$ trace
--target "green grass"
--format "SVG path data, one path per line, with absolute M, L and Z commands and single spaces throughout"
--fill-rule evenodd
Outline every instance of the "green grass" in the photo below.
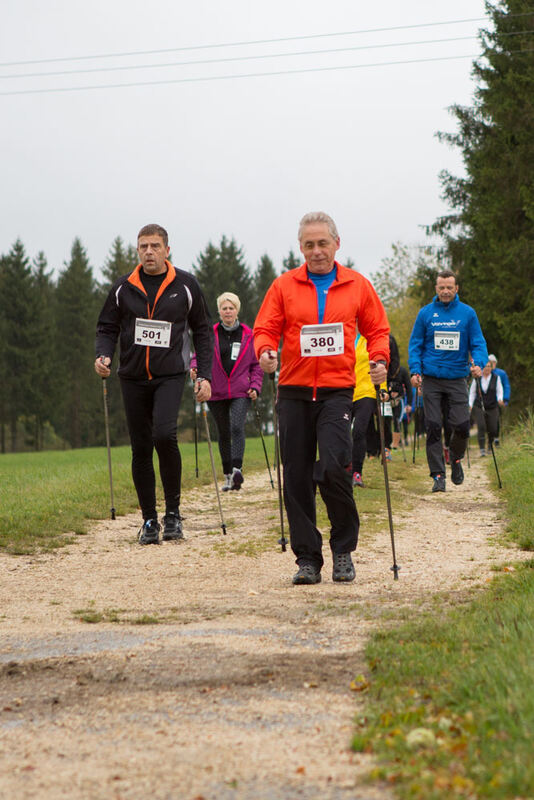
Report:
M 75 535 L 82 535 L 87 532 L 91 520 L 109 517 L 111 504 L 106 448 L 88 448 L 88 449 L 0 455 L 0 549 L 13 554 L 21 554 L 49 551 L 69 543 Z M 112 448 L 112 460 L 114 499 L 117 516 L 136 510 L 138 506 L 131 476 L 131 452 L 129 447 Z M 199 479 L 195 475 L 194 444 L 180 444 L 182 459 L 182 488 L 187 489 L 197 485 L 212 484 L 213 480 L 207 445 L 203 440 L 199 445 Z M 248 438 L 243 469 L 249 472 L 266 469 L 264 455 L 260 439 Z M 218 478 L 222 481 L 222 473 L 216 441 L 213 446 Z M 265 437 L 267 450 L 271 461 L 274 448 L 272 437 Z M 163 496 L 158 476 L 158 497 L 161 502 Z M 160 475 L 155 458 L 156 475 Z
M 366 651 L 369 667 L 366 712 L 356 722 L 353 749 L 375 753 L 379 764 L 370 777 L 391 782 L 400 798 L 418 800 L 448 800 L 452 797 L 524 799 L 534 797 L 534 762 L 532 758 L 534 733 L 534 559 L 515 567 L 515 571 L 497 574 L 488 589 L 474 593 L 471 602 L 451 610 L 445 598 L 436 597 L 433 612 L 420 615 L 416 621 L 389 626 L 373 637 Z M 534 427 L 530 423 L 507 437 L 506 445 L 495 451 L 504 487 L 500 495 L 507 501 L 508 538 L 532 550 L 532 514 L 534 510 L 534 454 L 530 446 L 534 441 Z M 496 486 L 493 460 L 487 459 L 488 472 Z

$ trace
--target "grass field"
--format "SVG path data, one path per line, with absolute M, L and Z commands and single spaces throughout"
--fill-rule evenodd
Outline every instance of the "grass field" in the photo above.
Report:
M 75 535 L 85 534 L 91 520 L 109 517 L 111 505 L 106 448 L 88 448 L 78 450 L 0 455 L 0 549 L 13 554 L 19 554 L 50 550 L 64 545 Z M 137 498 L 133 487 L 130 468 L 131 452 L 129 447 L 112 448 L 114 503 L 118 516 L 137 509 Z M 207 442 L 201 441 L 198 448 L 199 464 L 199 479 L 195 474 L 195 453 L 193 444 L 180 444 L 182 459 L 182 485 L 184 489 L 197 485 L 212 484 L 212 475 Z M 247 439 L 244 467 L 248 472 L 266 468 L 261 439 Z M 213 443 L 215 461 L 219 479 L 222 479 L 217 443 Z M 274 449 L 272 438 L 266 437 L 266 445 L 270 461 Z M 158 479 L 157 498 L 162 499 L 156 459 L 154 460 Z
M 386 780 L 394 786 L 400 798 L 419 800 L 448 800 L 452 797 L 528 800 L 534 797 L 534 762 L 532 758 L 534 737 L 534 559 L 496 576 L 487 590 L 480 592 L 473 601 L 452 611 L 437 603 L 435 611 L 419 617 L 416 622 L 401 622 L 374 636 L 367 649 L 369 667 L 366 715 L 357 720 L 353 749 L 375 753 L 380 764 L 370 778 Z M 507 537 L 527 550 L 534 550 L 532 527 L 534 508 L 534 427 L 528 419 L 497 452 L 508 512 Z M 494 481 L 494 464 L 488 459 L 487 467 Z

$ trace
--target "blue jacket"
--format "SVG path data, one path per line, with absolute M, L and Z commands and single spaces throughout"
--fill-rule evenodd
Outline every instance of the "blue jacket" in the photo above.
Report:
M 418 314 L 411 335 L 409 345 L 409 365 L 411 373 L 446 379 L 466 378 L 470 370 L 470 358 L 482 369 L 488 361 L 488 353 L 486 343 L 476 313 L 473 308 L 461 302 L 457 294 L 453 301 L 447 304 L 440 302 L 436 296 L 431 303 L 423 307 Z
M 511 395 L 511 388 L 510 384 L 509 379 L 506 372 L 500 368 L 494 367 L 493 372 L 501 378 L 501 382 L 503 387 L 503 399 L 506 405 L 508 405 Z

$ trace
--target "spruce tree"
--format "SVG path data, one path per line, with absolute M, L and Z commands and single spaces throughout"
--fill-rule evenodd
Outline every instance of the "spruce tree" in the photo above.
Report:
M 253 280 L 254 297 L 253 318 L 254 319 L 262 303 L 266 293 L 270 286 L 277 276 L 272 260 L 266 253 L 260 259 Z
M 197 259 L 197 263 L 193 265 L 193 271 L 202 289 L 214 322 L 217 320 L 217 311 L 216 298 L 225 291 L 236 293 L 241 301 L 240 320 L 250 325 L 253 321 L 254 304 L 253 285 L 252 278 L 242 250 L 233 238 L 229 240 L 223 235 L 220 244 L 217 248 L 210 242 Z
M 104 295 L 106 295 L 113 284 L 118 278 L 131 272 L 139 262 L 136 249 L 131 245 L 125 246 L 122 239 L 119 235 L 114 240 L 111 246 L 109 254 L 102 270 L 102 275 L 104 279 L 100 286 Z
M 460 298 L 475 306 L 490 350 L 497 353 L 500 365 L 511 373 L 512 383 L 523 389 L 525 401 L 534 381 L 534 291 L 534 111 L 534 52 L 531 32 L 534 28 L 534 11 L 531 0 L 503 0 L 497 5 L 485 4 L 493 29 L 482 31 L 483 57 L 474 64 L 474 73 L 477 83 L 473 105 L 469 107 L 454 106 L 452 110 L 458 125 L 458 133 L 440 135 L 441 140 L 461 149 L 466 173 L 466 178 L 455 177 L 446 172 L 441 174 L 444 196 L 453 210 L 451 214 L 441 218 L 431 228 L 444 235 L 454 269 L 460 274 Z
M 283 265 L 282 272 L 288 271 L 299 266 L 304 262 L 297 256 L 295 254 L 291 248 L 288 255 L 285 259 L 284 258 L 282 263 Z
M 0 317 L 2 321 L 2 393 L 3 398 L 2 421 L 8 425 L 10 436 L 10 447 L 13 452 L 22 446 L 17 437 L 17 428 L 19 419 L 31 415 L 35 407 L 36 397 L 34 380 L 37 364 L 35 356 L 35 349 L 38 345 L 36 320 L 37 314 L 37 295 L 30 265 L 23 243 L 18 238 L 9 253 L 2 260 L 0 294 Z
M 56 364 L 54 348 L 54 339 L 55 325 L 54 321 L 55 307 L 55 286 L 52 279 L 52 271 L 47 271 L 48 263 L 42 250 L 34 260 L 32 270 L 35 288 L 38 299 L 35 318 L 36 338 L 34 353 L 33 387 L 36 397 L 32 418 L 34 424 L 33 437 L 33 448 L 40 451 L 43 447 L 43 437 L 45 424 L 51 420 L 56 400 L 54 391 Z
M 73 242 L 70 260 L 59 276 L 57 288 L 56 335 L 56 357 L 59 393 L 56 417 L 56 425 L 73 448 L 102 442 L 101 429 L 101 384 L 94 371 L 94 350 L 95 324 L 99 303 L 92 271 L 86 252 L 77 237 Z

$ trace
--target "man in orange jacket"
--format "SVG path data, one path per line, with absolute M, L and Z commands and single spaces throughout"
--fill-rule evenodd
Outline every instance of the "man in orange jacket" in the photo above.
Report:
M 334 258 L 341 242 L 334 221 L 324 212 L 311 212 L 300 221 L 298 239 L 306 263 L 279 276 L 269 288 L 256 319 L 254 331 L 256 353 L 264 373 L 274 373 L 278 365 L 277 353 L 279 342 L 283 339 L 277 403 L 284 482 L 284 502 L 289 522 L 291 545 L 298 567 L 293 584 L 314 584 L 320 582 L 323 563 L 321 535 L 316 525 L 315 489 L 318 484 L 331 524 L 330 546 L 333 558 L 333 581 L 350 582 L 356 577 L 351 556 L 357 545 L 359 521 L 352 490 L 351 459 L 351 409 L 354 384 L 355 342 L 358 331 L 367 339 L 370 362 L 370 376 L 375 386 L 385 381 L 389 359 L 389 326 L 384 308 L 370 282 L 360 274 L 339 264 Z

